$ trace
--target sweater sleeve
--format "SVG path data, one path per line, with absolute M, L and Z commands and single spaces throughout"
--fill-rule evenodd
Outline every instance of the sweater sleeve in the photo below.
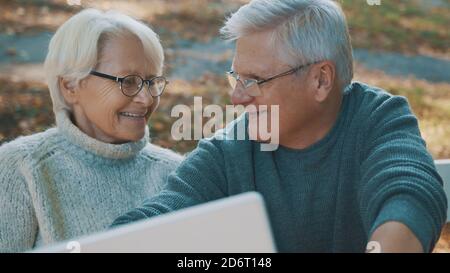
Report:
M 0 239 L 0 252 L 16 252 L 30 250 L 34 245 L 38 228 L 38 224 L 35 215 L 31 199 L 24 176 L 21 174 L 24 172 L 22 165 L 24 161 L 20 155 L 20 151 L 14 147 L 13 142 L 0 147 Z
M 130 211 L 113 222 L 112 227 L 148 218 L 154 216 L 184 208 L 221 198 L 226 196 L 226 181 L 223 166 L 223 155 L 217 140 L 210 139 L 200 141 L 197 148 L 192 152 L 188 156 L 181 164 L 177 170 L 169 175 L 167 183 L 162 191 L 158 194 L 146 200 L 143 205 Z
M 385 95 L 384 99 L 373 109 L 366 109 L 370 114 L 367 122 L 360 168 L 361 172 L 362 182 L 359 193 L 359 203 L 362 218 L 368 239 L 380 225 L 390 221 L 397 221 L 403 223 L 414 233 L 421 243 L 425 252 L 432 251 L 446 219 L 447 203 L 446 196 L 443 190 L 443 181 L 437 172 L 431 155 L 427 152 L 426 145 L 420 134 L 416 117 L 411 112 L 407 100 L 403 97 L 396 96 L 392 97 Z

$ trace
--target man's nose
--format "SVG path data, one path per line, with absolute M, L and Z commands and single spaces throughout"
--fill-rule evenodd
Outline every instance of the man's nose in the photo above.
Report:
M 233 104 L 234 105 L 245 105 L 249 103 L 253 100 L 253 97 L 248 95 L 242 88 L 236 87 L 232 92 L 231 97 L 231 101 Z

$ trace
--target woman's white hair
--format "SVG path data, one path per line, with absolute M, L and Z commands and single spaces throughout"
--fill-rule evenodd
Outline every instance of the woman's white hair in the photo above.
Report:
M 63 110 L 71 111 L 71 107 L 66 103 L 60 89 L 59 80 L 61 77 L 70 81 L 72 85 L 79 84 L 80 80 L 88 76 L 91 70 L 95 68 L 98 63 L 102 48 L 107 41 L 114 37 L 131 34 L 136 36 L 141 42 L 143 46 L 145 55 L 151 66 L 155 70 L 158 75 L 162 73 L 164 58 L 163 49 L 156 33 L 146 25 L 126 15 L 113 11 L 108 11 L 104 12 L 96 9 L 85 9 L 72 17 L 59 27 L 50 42 L 47 56 L 44 64 L 48 86 L 53 104 L 53 109 L 55 114 Z
M 332 61 L 336 65 L 337 77 L 342 87 L 349 84 L 353 77 L 353 60 L 351 43 L 345 16 L 338 4 L 331 0 L 254 0 L 242 7 L 228 18 L 221 32 L 227 40 L 236 40 L 243 36 L 262 31 L 273 30 L 271 43 L 280 53 L 280 58 L 290 65 L 295 66 L 326 60 Z

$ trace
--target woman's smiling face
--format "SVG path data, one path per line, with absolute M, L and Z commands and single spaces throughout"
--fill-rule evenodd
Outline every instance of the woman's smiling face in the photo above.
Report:
M 144 136 L 147 123 L 150 116 L 159 104 L 159 97 L 152 98 L 145 85 L 138 94 L 133 97 L 127 97 L 121 91 L 119 83 L 112 80 L 91 75 L 80 82 L 71 96 L 74 122 L 84 133 L 103 142 L 110 143 L 122 143 L 139 140 Z M 110 38 L 105 41 L 99 56 L 99 61 L 95 71 L 119 77 L 124 77 L 128 75 L 138 75 L 144 79 L 150 79 L 156 75 L 157 71 L 145 57 L 144 49 L 141 42 L 136 36 L 128 34 Z

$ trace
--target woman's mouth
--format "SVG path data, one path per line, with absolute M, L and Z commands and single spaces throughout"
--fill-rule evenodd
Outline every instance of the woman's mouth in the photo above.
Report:
M 141 126 L 145 126 L 147 122 L 147 116 L 148 112 L 147 111 L 145 112 L 121 112 L 120 111 L 119 116 L 125 120 L 123 121 L 128 121 L 138 125 Z
M 124 112 L 120 112 L 119 115 L 132 118 L 146 118 L 146 114 L 148 113 L 140 113 Z

